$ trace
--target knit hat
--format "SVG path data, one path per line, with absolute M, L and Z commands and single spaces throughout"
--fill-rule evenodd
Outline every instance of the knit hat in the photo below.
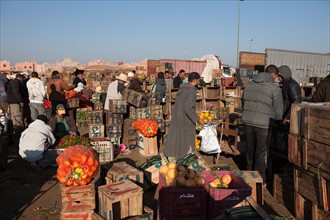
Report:
M 46 125 L 48 123 L 48 119 L 47 118 L 45 115 L 38 115 L 36 119 L 40 120 L 44 122 Z
M 199 79 L 200 79 L 200 77 L 199 73 L 195 72 L 191 72 L 188 76 L 188 80 Z
M 292 75 L 291 70 L 287 65 L 283 65 L 279 67 L 279 73 L 282 77 L 283 76 L 284 79 L 287 79 L 291 77 Z
M 65 109 L 65 108 L 63 104 L 59 104 L 56 106 L 56 110 L 60 110 Z

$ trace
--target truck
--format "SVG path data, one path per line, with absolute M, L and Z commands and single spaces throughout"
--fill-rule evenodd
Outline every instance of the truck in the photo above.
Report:
M 289 50 L 277 49 L 265 48 L 265 66 L 272 64 L 278 66 L 285 65 L 289 66 L 292 72 L 292 78 L 296 80 L 298 83 L 302 83 L 309 82 L 309 78 L 314 77 L 325 77 L 330 74 L 330 53 L 323 53 L 305 52 Z

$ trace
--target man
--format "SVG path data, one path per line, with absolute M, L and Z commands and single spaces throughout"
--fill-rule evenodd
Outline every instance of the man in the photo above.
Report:
M 282 89 L 283 101 L 283 112 L 284 110 L 283 119 L 283 123 L 285 124 L 289 124 L 290 120 L 291 112 L 291 107 L 292 103 L 300 103 L 301 101 L 301 89 L 298 83 L 291 77 L 292 75 L 291 70 L 288 66 L 284 65 L 283 65 L 279 67 L 279 73 L 283 78 L 284 81 Z
M 143 92 L 139 79 L 135 78 L 135 74 L 132 72 L 130 72 L 127 74 L 129 83 L 128 89 L 133 90 L 137 92 Z
M 78 129 L 75 123 L 75 121 L 71 114 L 66 114 L 66 112 L 65 108 L 63 104 L 58 104 L 56 107 L 56 114 L 50 118 L 50 126 L 56 138 L 61 138 L 65 136 L 70 135 L 76 136 L 78 133 Z
M 330 74 L 327 76 L 322 80 L 320 82 L 317 86 L 315 91 L 312 97 L 312 101 L 315 102 L 330 102 Z
M 202 125 L 204 124 L 203 120 L 196 114 L 196 87 L 199 83 L 200 79 L 200 75 L 196 72 L 191 72 L 188 77 L 188 83 L 183 84 L 178 91 L 176 98 L 172 119 L 170 125 L 168 138 L 164 153 L 169 157 L 173 157 L 177 160 L 194 151 L 196 147 L 195 143 L 196 129 L 196 122 Z
M 126 74 L 121 73 L 119 76 L 116 76 L 116 80 L 115 80 L 109 84 L 107 92 L 107 94 L 104 107 L 105 110 L 109 110 L 109 100 L 118 100 L 122 99 L 122 95 L 125 89 L 126 88 L 124 84 L 128 82 L 128 79 Z
M 165 70 L 165 75 L 166 91 L 169 92 L 170 92 L 173 86 L 173 84 L 172 73 L 167 70 L 166 72 Z
M 247 83 L 244 91 L 243 102 L 243 123 L 245 124 L 246 138 L 246 144 L 247 152 L 246 156 L 247 164 L 247 170 L 255 170 L 259 171 L 264 181 L 264 186 L 266 183 L 266 177 L 265 173 L 267 165 L 267 143 L 269 125 L 270 119 L 280 120 L 282 119 L 283 111 L 283 100 L 281 90 L 274 82 L 274 78 L 278 73 L 278 67 L 271 65 L 266 68 L 266 72 L 259 73 L 253 80 Z
M 73 88 L 76 88 L 78 85 L 78 83 L 82 83 L 85 87 L 87 83 L 86 81 L 83 77 L 84 70 L 82 70 L 76 69 L 74 73 L 77 76 L 74 79 L 72 85 L 73 83 Z
M 53 71 L 52 74 L 51 79 L 48 81 L 47 86 L 47 94 L 51 97 L 50 100 L 52 103 L 52 115 L 55 114 L 55 109 L 58 104 L 62 104 L 67 107 L 67 103 L 64 92 L 65 90 L 69 90 L 71 89 L 61 78 L 60 80 L 59 72 L 57 71 Z
M 24 127 L 22 116 L 21 108 L 24 106 L 23 100 L 21 94 L 22 91 L 21 82 L 23 80 L 23 76 L 20 74 L 16 74 L 15 79 L 10 82 L 8 88 L 7 96 L 7 100 L 9 105 L 9 109 L 10 115 L 15 131 L 20 132 Z
M 180 86 L 183 82 L 183 80 L 185 76 L 185 70 L 181 69 L 176 77 L 174 78 L 173 83 L 173 88 L 180 88 Z
M 24 132 L 22 132 L 19 143 L 19 153 L 21 157 L 29 162 L 32 166 L 38 170 L 42 168 L 56 164 L 56 156 L 60 155 L 61 151 L 53 150 L 49 150 L 50 146 L 54 145 L 55 141 L 55 138 L 49 125 L 47 125 L 47 117 L 44 115 L 38 115 L 35 121 L 32 122 Z
M 31 114 L 31 119 L 34 120 L 36 119 L 38 115 L 46 115 L 46 111 L 44 107 L 44 99 L 46 95 L 46 93 L 45 88 L 43 82 L 38 78 L 38 74 L 37 72 L 33 72 L 32 71 L 30 80 L 27 81 L 27 86 L 29 99 L 29 103 Z
M 7 96 L 7 90 L 8 80 L 6 76 L 6 73 L 0 73 L 0 108 L 5 115 L 7 112 L 8 107 Z

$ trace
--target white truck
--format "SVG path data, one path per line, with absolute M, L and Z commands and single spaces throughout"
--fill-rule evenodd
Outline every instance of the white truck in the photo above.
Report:
M 298 83 L 302 83 L 309 82 L 309 77 L 324 77 L 330 74 L 330 53 L 322 53 L 304 52 L 288 50 L 277 49 L 273 49 L 267 48 L 265 51 L 266 56 L 265 57 L 265 66 L 272 64 L 276 65 L 278 67 L 282 65 L 286 65 L 289 66 L 292 72 L 292 78 L 296 80 Z

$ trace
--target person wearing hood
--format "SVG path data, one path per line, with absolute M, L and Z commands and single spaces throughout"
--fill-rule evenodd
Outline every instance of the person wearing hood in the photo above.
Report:
M 313 95 L 312 98 L 312 102 L 330 102 L 330 74 L 325 77 L 325 78 L 320 81 L 316 88 L 316 90 Z
M 109 100 L 121 100 L 122 98 L 123 93 L 126 87 L 125 88 L 125 84 L 128 82 L 128 78 L 126 74 L 121 73 L 119 76 L 116 76 L 116 79 L 108 85 L 107 94 L 104 107 L 105 110 L 109 110 Z
M 282 88 L 283 102 L 284 111 L 283 118 L 283 123 L 285 124 L 289 124 L 291 115 L 291 107 L 292 103 L 300 103 L 301 101 L 301 89 L 299 85 L 292 77 L 291 69 L 286 65 L 283 65 L 278 68 L 279 69 L 279 73 L 283 78 L 283 84 Z
M 83 76 L 84 70 L 82 70 L 76 69 L 74 73 L 76 76 L 73 81 L 73 83 L 72 83 L 74 88 L 78 87 L 78 84 L 81 83 L 85 86 L 86 84 L 87 86 L 87 83 Z
M 164 74 L 163 72 L 159 72 L 158 75 L 158 77 L 155 82 L 155 89 L 154 93 L 159 94 L 159 98 L 161 99 L 165 97 L 166 91 L 166 84 Z
M 31 115 L 31 119 L 34 120 L 36 119 L 38 115 L 46 115 L 46 111 L 44 107 L 44 99 L 46 96 L 46 91 L 43 82 L 38 78 L 38 74 L 37 72 L 33 72 L 32 71 L 30 80 L 28 80 L 26 85 L 28 90 L 29 102 L 30 109 Z
M 245 126 L 246 144 L 246 154 L 247 170 L 255 170 L 259 172 L 264 181 L 264 186 L 266 183 L 266 175 L 265 173 L 267 165 L 267 141 L 270 124 L 271 119 L 282 120 L 283 112 L 283 99 L 281 89 L 274 82 L 274 80 L 278 74 L 279 70 L 275 65 L 270 65 L 266 68 L 266 72 L 261 72 L 251 81 L 246 84 L 243 99 L 243 114 L 242 119 Z
M 196 148 L 195 135 L 196 137 L 196 122 L 202 125 L 204 125 L 203 119 L 200 119 L 196 112 L 196 87 L 199 83 L 200 79 L 200 75 L 196 72 L 191 72 L 188 77 L 188 83 L 182 84 L 179 89 L 177 93 L 175 104 L 173 112 L 173 116 L 170 123 L 168 138 L 164 152 L 167 157 L 173 157 L 177 160 L 184 157 L 189 153 L 193 152 Z
M 19 154 L 24 160 L 28 161 L 31 165 L 37 169 L 44 168 L 56 164 L 56 156 L 60 155 L 61 151 L 53 150 L 49 150 L 50 146 L 54 145 L 55 141 L 55 138 L 49 125 L 47 125 L 48 120 L 45 115 L 37 115 L 36 120 L 31 123 L 26 130 L 22 132 L 19 142 Z
M 231 84 L 230 82 L 230 86 L 244 86 L 244 85 L 242 81 L 239 73 L 235 73 L 234 76 L 234 80 Z

